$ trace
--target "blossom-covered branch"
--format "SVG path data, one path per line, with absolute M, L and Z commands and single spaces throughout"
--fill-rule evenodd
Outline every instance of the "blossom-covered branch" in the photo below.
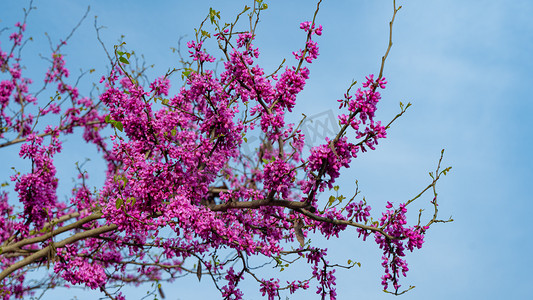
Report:
M 338 238 L 340 232 L 352 227 L 364 241 L 371 235 L 383 252 L 383 286 L 394 285 L 393 293 L 400 294 L 399 277 L 408 271 L 404 250 L 420 249 L 430 225 L 444 221 L 438 219 L 436 183 L 451 168 L 441 168 L 442 156 L 428 186 L 412 199 L 398 205 L 388 201 L 381 216 L 376 216 L 365 199 L 358 200 L 358 188 L 351 200 L 339 195 L 324 199 L 325 191 L 339 191 L 337 180 L 353 160 L 376 148 L 394 121 L 403 115 L 411 104 L 401 105 L 401 111 L 384 126 L 375 116 L 387 82 L 383 75 L 385 62 L 392 45 L 392 27 L 399 8 L 393 0 L 394 10 L 390 24 L 389 43 L 377 77 L 372 74 L 353 92 L 354 82 L 339 101 L 338 118 L 340 129 L 307 152 L 303 149 L 307 139 L 299 125 L 288 123 L 287 119 L 311 75 L 311 65 L 319 56 L 319 42 L 326 29 L 317 23 L 321 1 L 317 5 L 311 21 L 300 22 L 305 45 L 288 55 L 274 72 L 268 75 L 258 63 L 261 52 L 254 44 L 260 17 L 269 6 L 261 0 L 256 0 L 229 22 L 222 21 L 221 13 L 211 8 L 187 45 L 189 60 L 150 81 L 142 68 L 132 66 L 136 56 L 125 41 L 115 46 L 112 54 L 105 49 L 95 22 L 98 39 L 108 54 L 110 70 L 101 77 L 99 99 L 81 96 L 76 83 L 72 84 L 63 51 L 69 37 L 52 48 L 50 67 L 43 78 L 44 86 L 38 93 L 30 93 L 32 80 L 23 77 L 22 57 L 14 57 L 15 50 L 22 48 L 28 10 L 10 38 L 12 46 L 9 52 L 0 51 L 2 78 L 0 85 L 0 149 L 6 151 L 20 144 L 19 155 L 31 168 L 16 172 L 11 178 L 16 195 L 0 192 L 0 295 L 5 299 L 25 297 L 40 288 L 45 289 L 62 284 L 73 284 L 99 290 L 109 299 L 125 299 L 120 289 L 121 285 L 171 281 L 185 275 L 208 276 L 224 299 L 243 299 L 242 282 L 248 279 L 256 282 L 260 293 L 270 299 L 315 285 L 322 298 L 336 299 L 335 268 L 351 268 L 358 263 L 338 264 L 329 262 L 326 250 L 311 245 L 310 234 L 319 234 L 328 239 Z M 79 175 L 68 201 L 60 201 L 57 193 L 58 180 L 55 157 L 62 151 L 64 135 L 75 133 L 74 128 L 82 128 L 85 142 L 97 148 L 107 165 L 102 186 L 90 188 L 87 181 L 89 174 L 77 165 Z M 310 273 L 302 278 L 262 278 L 252 261 L 258 256 L 283 270 L 299 260 L 308 262 Z M 421 211 L 416 225 L 408 226 L 407 207 L 432 190 L 433 217 L 423 226 Z M 25 277 L 29 268 L 39 268 L 52 265 L 47 281 L 33 281 Z M 249 137 L 259 136 L 260 145 L 253 154 L 244 151 Z M 217 48 L 221 51 L 223 70 L 215 73 L 217 56 L 207 49 Z M 54 95 L 47 102 L 38 98 L 51 89 Z M 155 292 L 163 293 L 160 284 Z

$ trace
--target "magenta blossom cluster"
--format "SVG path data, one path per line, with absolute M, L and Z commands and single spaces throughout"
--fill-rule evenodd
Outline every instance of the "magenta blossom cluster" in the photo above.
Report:
M 15 191 L 18 192 L 20 201 L 24 206 L 24 216 L 28 223 L 33 223 L 36 228 L 40 228 L 46 221 L 49 221 L 49 213 L 56 207 L 57 197 L 56 192 L 58 179 L 56 177 L 56 170 L 53 164 L 52 157 L 57 153 L 61 151 L 61 144 L 59 141 L 57 133 L 52 133 L 52 142 L 47 146 L 43 146 L 43 139 L 32 134 L 27 138 L 28 144 L 22 144 L 19 157 L 31 159 L 33 167 L 32 173 L 21 175 L 16 174 L 11 177 L 11 180 L 16 182 Z
M 263 280 L 261 283 L 260 291 L 264 297 L 266 295 L 268 296 L 268 300 L 274 300 L 279 294 L 278 290 L 280 286 L 279 285 L 279 279 L 276 279 L 272 278 L 269 280 Z
M 54 53 L 52 54 L 53 62 L 52 67 L 48 70 L 45 76 L 45 83 L 56 82 L 60 82 L 63 77 L 68 79 L 69 75 L 69 71 L 65 66 L 65 62 L 62 54 L 60 53 Z
M 197 43 L 193 41 L 191 41 L 187 43 L 187 47 L 191 49 L 189 52 L 194 61 L 203 62 L 214 62 L 215 58 L 211 56 L 202 50 L 202 48 L 203 42 L 199 42 Z
M 322 24 L 315 28 L 315 24 L 309 21 L 300 24 L 300 28 L 308 33 L 308 37 L 305 50 L 300 50 L 297 52 L 292 52 L 296 59 L 305 59 L 306 62 L 310 63 L 314 60 L 318 58 L 319 52 L 318 46 L 317 42 L 312 40 L 312 35 L 315 34 L 318 36 L 322 36 L 322 29 L 323 31 Z
M 352 157 L 355 155 L 357 147 L 353 143 L 349 143 L 347 137 L 343 137 L 337 141 L 333 147 L 331 146 L 332 142 L 328 137 L 325 144 L 311 148 L 311 154 L 309 158 L 309 162 L 306 168 L 309 172 L 319 172 L 325 165 L 325 173 L 329 175 L 329 179 L 320 184 L 319 191 L 324 191 L 325 187 L 332 188 L 336 178 L 340 177 L 340 169 L 343 167 L 348 167 Z M 317 181 L 312 179 L 309 184 L 305 187 L 304 192 L 309 192 L 312 186 Z
M 289 195 L 289 191 L 294 185 L 294 179 L 295 173 L 293 169 L 295 167 L 285 162 L 280 160 L 276 160 L 270 163 L 269 163 L 264 166 L 264 187 L 268 190 L 273 191 L 280 194 L 282 198 L 286 199 Z
M 167 78 L 163 77 L 159 77 L 152 83 L 150 85 L 151 92 L 153 92 L 155 96 L 168 96 L 169 92 L 170 84 L 170 80 Z
M 222 296 L 225 299 L 242 300 L 244 295 L 241 290 L 237 288 L 237 285 L 242 278 L 242 274 L 236 274 L 233 268 L 229 268 L 229 269 L 225 278 L 228 282 L 228 284 L 223 287 L 222 288 Z
M 400 273 L 405 277 L 408 270 L 407 262 L 403 259 L 406 249 L 412 251 L 416 248 L 421 248 L 424 242 L 424 237 L 425 231 L 429 228 L 426 226 L 422 226 L 407 227 L 407 219 L 405 215 L 407 211 L 405 204 L 400 204 L 398 209 L 393 209 L 392 203 L 388 201 L 387 210 L 382 216 L 379 223 L 380 226 L 384 227 L 384 232 L 394 238 L 389 240 L 385 238 L 379 233 L 375 233 L 375 241 L 383 251 L 382 264 L 385 270 L 385 275 L 382 276 L 382 284 L 386 290 L 390 281 L 397 292 L 400 287 L 399 280 Z
M 84 283 L 88 288 L 95 289 L 104 285 L 107 277 L 101 265 L 92 263 L 85 258 L 81 254 L 88 254 L 86 250 L 79 253 L 77 247 L 73 246 L 65 246 L 62 250 L 58 251 L 57 255 L 59 260 L 54 267 L 54 271 L 57 273 L 67 281 L 73 284 Z
M 336 278 L 334 275 L 335 269 L 328 270 L 330 266 L 328 261 L 325 258 L 327 254 L 327 249 L 310 249 L 311 251 L 306 254 L 307 262 L 312 265 L 312 273 L 315 278 L 320 282 L 317 288 L 316 294 L 320 294 L 322 299 L 326 299 L 325 298 L 328 293 L 331 300 L 335 300 L 337 295 L 335 287 Z
M 22 23 L 18 22 L 14 26 L 18 28 L 18 32 L 13 32 L 9 37 L 9 39 L 13 41 L 14 46 L 20 46 L 22 41 L 23 34 L 21 33 L 24 32 L 26 29 L 26 25 L 25 23 L 21 24 Z

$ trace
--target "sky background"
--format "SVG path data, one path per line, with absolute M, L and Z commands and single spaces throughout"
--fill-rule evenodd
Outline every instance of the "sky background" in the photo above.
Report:
M 528 0 L 502 1 L 418 0 L 398 1 L 402 6 L 394 26 L 394 43 L 383 72 L 389 82 L 376 117 L 387 123 L 399 110 L 399 102 L 411 102 L 413 106 L 388 132 L 388 138 L 381 141 L 377 150 L 361 155 L 343 175 L 340 182 L 342 193 L 351 194 L 357 178 L 362 193 L 376 212 L 382 211 L 387 201 L 403 202 L 413 197 L 430 182 L 428 172 L 435 169 L 442 148 L 446 149 L 443 166 L 451 165 L 454 169 L 438 183 L 440 218 L 454 217 L 454 223 L 432 225 L 423 248 L 407 256 L 410 270 L 402 284 L 417 287 L 401 297 L 405 299 L 526 299 L 530 297 L 532 260 L 530 254 L 532 246 L 530 215 L 533 210 L 530 183 L 533 178 L 532 144 L 533 104 L 530 91 L 533 84 L 533 2 Z M 222 20 L 229 21 L 250 1 L 53 1 L 34 1 L 38 9 L 29 14 L 27 35 L 35 39 L 22 50 L 26 76 L 41 82 L 47 64 L 38 54 L 49 57 L 51 53 L 44 31 L 56 42 L 65 37 L 78 22 L 90 4 L 91 9 L 87 18 L 64 49 L 68 68 L 74 76 L 82 69 L 96 68 L 96 72 L 82 79 L 81 88 L 89 91 L 93 82 L 107 72 L 105 54 L 96 39 L 93 16 L 97 15 L 99 24 L 107 27 L 101 35 L 110 50 L 122 33 L 129 49 L 144 55 L 147 63 L 156 65 L 147 73 L 152 79 L 163 74 L 168 68 L 179 67 L 178 56 L 170 50 L 183 35 L 188 41 L 211 7 L 221 11 Z M 323 37 L 315 38 L 320 48 L 320 58 L 310 65 L 311 74 L 305 90 L 298 97 L 294 120 L 304 113 L 308 116 L 337 109 L 337 102 L 353 79 L 363 82 L 365 75 L 379 72 L 380 61 L 388 42 L 388 23 L 392 15 L 392 0 L 329 1 L 323 0 L 316 22 L 324 26 Z M 267 1 L 269 7 L 262 16 L 255 45 L 261 49 L 260 65 L 268 72 L 275 70 L 284 57 L 290 64 L 294 63 L 291 52 L 301 49 L 306 38 L 298 23 L 312 19 L 316 1 Z M 361 242 L 351 230 L 338 239 L 326 241 L 316 238 L 316 244 L 329 248 L 332 261 L 352 259 L 363 263 L 361 268 L 336 272 L 338 299 L 393 299 L 381 291 L 381 253 L 373 241 Z M 63 153 L 57 158 L 61 192 L 67 197 L 75 173 L 74 162 L 92 158 L 86 165 L 96 185 L 103 178 L 102 165 L 94 151 L 84 148 L 76 137 L 68 136 Z M 218 299 L 217 290 L 205 279 L 199 284 L 194 276 L 163 285 L 167 299 Z M 28 1 L 2 0 L 0 28 L 10 27 L 21 18 Z M 25 165 L 16 161 L 18 148 L 0 149 L 1 158 L 0 181 L 8 180 L 12 166 L 23 169 Z M 76 290 L 58 289 L 47 294 L 43 299 L 56 299 L 74 295 L 79 299 L 93 299 L 97 294 Z M 140 299 L 147 289 L 142 288 L 125 290 L 130 299 Z M 290 299 L 315 299 L 313 286 L 310 292 L 294 295 Z M 8 30 L 0 35 L 1 47 L 7 44 Z M 427 208 L 430 198 L 424 198 L 416 207 Z M 256 292 L 246 299 L 261 299 Z

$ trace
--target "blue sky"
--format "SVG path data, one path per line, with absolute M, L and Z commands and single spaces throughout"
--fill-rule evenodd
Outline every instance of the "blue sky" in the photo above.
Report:
M 533 228 L 528 219 L 533 207 L 529 184 L 533 177 L 533 160 L 530 155 L 533 139 L 533 103 L 529 91 L 533 83 L 533 22 L 533 2 L 526 0 L 504 1 L 414 0 L 396 1 L 403 7 L 398 14 L 394 29 L 394 44 L 383 72 L 389 83 L 379 107 L 378 117 L 387 122 L 398 112 L 400 100 L 414 104 L 405 116 L 396 122 L 376 151 L 360 156 L 344 174 L 340 182 L 344 193 L 351 194 L 354 179 L 358 179 L 361 192 L 377 211 L 382 210 L 387 201 L 404 202 L 428 184 L 428 172 L 434 170 L 442 148 L 446 148 L 444 165 L 452 165 L 454 170 L 439 183 L 440 211 L 442 219 L 453 215 L 454 223 L 437 224 L 429 231 L 424 248 L 408 256 L 410 271 L 404 285 L 417 285 L 402 299 L 526 299 L 533 281 L 528 273 L 533 266 L 529 254 L 533 244 L 528 234 Z M 100 24 L 108 27 L 101 33 L 109 49 L 123 33 L 129 49 L 145 55 L 148 64 L 155 64 L 150 76 L 158 76 L 169 68 L 179 66 L 177 55 L 171 53 L 170 47 L 176 47 L 179 36 L 191 35 L 211 7 L 221 11 L 223 19 L 230 20 L 248 1 L 151 1 L 85 1 L 53 0 L 33 3 L 39 8 L 28 17 L 28 34 L 35 39 L 24 50 L 27 77 L 42 76 L 46 64 L 36 54 L 49 55 L 45 31 L 56 41 L 66 36 L 84 13 L 89 2 L 92 11 L 63 52 L 67 54 L 67 65 L 75 75 L 78 69 L 96 68 L 95 76 L 84 78 L 85 83 L 95 82 L 106 70 L 105 55 L 97 43 L 93 23 L 96 14 Z M 380 59 L 387 47 L 388 23 L 392 13 L 392 0 L 324 1 L 316 21 L 324 26 L 323 36 L 319 38 L 320 56 L 310 67 L 311 77 L 297 101 L 296 117 L 303 113 L 311 115 L 330 110 L 336 111 L 336 99 L 341 98 L 352 79 L 362 81 L 367 74 L 379 72 Z M 291 63 L 291 52 L 301 48 L 305 38 L 298 24 L 311 19 L 316 2 L 301 1 L 267 1 L 269 8 L 262 16 L 256 44 L 261 50 L 261 66 L 273 71 L 285 57 Z M 328 248 L 333 257 L 344 261 L 349 258 L 362 262 L 361 269 L 337 272 L 339 299 L 392 299 L 380 290 L 380 253 L 372 240 L 364 243 L 348 232 L 338 240 L 322 241 L 317 238 L 317 243 Z M 68 192 L 70 180 L 74 175 L 73 163 L 91 157 L 88 168 L 96 172 L 102 168 L 94 152 L 80 149 L 79 139 L 70 136 L 58 168 L 62 179 L 61 188 Z M 164 287 L 168 299 L 218 298 L 215 290 L 206 282 L 199 283 L 192 277 Z M 0 28 L 12 25 L 21 18 L 26 1 L 4 0 L 0 14 Z M 0 181 L 6 180 L 16 154 L 15 149 L 0 149 L 3 160 Z M 70 290 L 81 299 L 94 299 L 94 294 Z M 128 291 L 134 300 L 146 291 L 141 289 Z M 68 291 L 61 289 L 43 298 L 52 299 Z M 5 31 L 0 38 L 4 47 L 7 35 Z M 95 182 L 102 178 L 96 173 L 91 175 Z M 305 299 L 303 293 L 289 299 Z

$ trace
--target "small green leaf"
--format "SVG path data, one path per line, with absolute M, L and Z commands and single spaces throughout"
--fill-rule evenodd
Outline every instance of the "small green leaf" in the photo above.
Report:
M 444 175 L 447 175 L 447 171 L 448 173 L 452 168 L 453 167 L 449 167 L 443 170 L 443 172 Z
M 329 202 L 330 206 L 335 200 L 335 197 L 333 195 L 329 197 Z
M 120 209 L 120 208 L 123 204 L 123 200 L 122 198 L 118 198 L 116 202 L 116 208 L 119 209 Z
M 246 144 L 248 142 L 246 137 L 243 137 L 243 139 L 245 142 Z
M 126 64 L 129 64 L 129 61 L 125 58 L 121 56 L 120 58 L 119 56 L 119 61 Z
M 182 72 L 182 75 L 186 77 L 190 77 L 188 76 L 192 73 L 192 69 L 186 69 L 186 70 Z
M 210 33 L 204 30 L 201 30 L 201 34 L 203 37 L 207 37 L 209 38 L 211 37 Z
M 339 186 L 335 186 L 332 188 L 336 191 L 338 191 L 339 190 Z
M 119 56 L 123 56 L 125 53 L 121 51 L 117 51 L 117 53 Z
M 171 135 L 174 136 L 176 136 L 177 132 L 177 130 L 176 129 L 172 129 L 171 131 Z
M 114 125 L 118 130 L 122 132 L 123 130 L 123 125 L 120 121 L 116 121 L 114 124 Z
M 215 18 L 216 16 L 219 20 L 220 18 L 220 12 L 215 10 L 211 8 L 210 9 L 209 13 L 210 21 L 212 24 L 216 22 Z
M 111 121 L 110 116 L 111 115 L 106 115 L 105 117 L 105 121 L 106 123 L 110 123 L 110 119 Z

